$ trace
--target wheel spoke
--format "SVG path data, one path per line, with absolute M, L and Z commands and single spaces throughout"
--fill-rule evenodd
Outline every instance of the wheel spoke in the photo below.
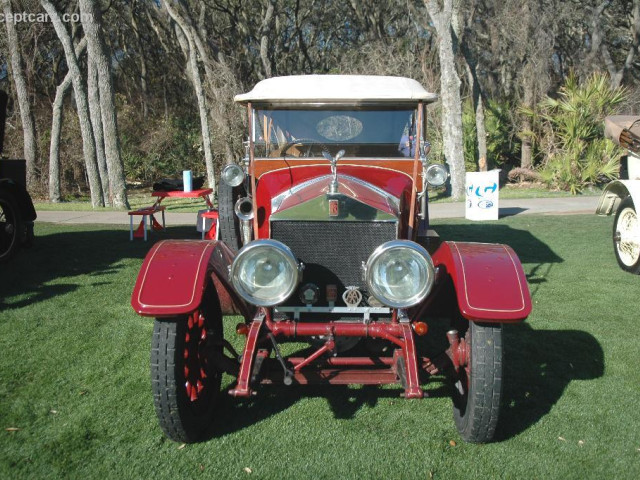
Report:
M 187 380 L 185 385 L 187 396 L 191 402 L 195 402 L 206 394 L 207 386 L 207 371 L 208 367 L 206 351 L 208 338 L 205 321 L 205 317 L 197 310 L 187 319 L 187 329 L 184 336 L 184 341 L 185 345 L 184 354 L 185 363 L 184 370 L 184 375 Z

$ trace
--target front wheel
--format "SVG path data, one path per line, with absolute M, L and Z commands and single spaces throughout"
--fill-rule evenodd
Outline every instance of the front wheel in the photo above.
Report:
M 616 213 L 613 228 L 613 238 L 614 250 L 618 264 L 624 270 L 633 274 L 640 274 L 640 224 L 632 198 L 628 196 L 622 200 L 622 201 Z
M 6 191 L 0 191 L 0 262 L 4 262 L 10 258 L 19 244 L 20 238 L 20 233 L 23 229 L 19 209 L 13 196 Z
M 498 420 L 501 405 L 503 352 L 502 345 L 502 324 L 478 324 L 471 321 L 465 337 L 467 352 L 466 365 L 460 367 L 454 387 L 453 400 L 453 407 L 455 423 L 460 434 L 465 441 L 476 443 L 482 443 L 492 441 Z
M 204 293 L 200 307 L 187 316 L 155 320 L 154 326 L 151 351 L 151 381 L 155 407 L 160 426 L 166 435 L 174 441 L 191 443 L 197 441 L 211 424 L 215 411 L 215 401 L 220 389 L 222 373 L 215 367 L 213 358 L 222 351 L 222 316 L 213 285 L 209 284 Z
M 227 184 L 221 178 L 218 185 L 219 229 L 219 234 L 220 238 L 233 252 L 237 252 L 243 246 L 242 237 L 242 226 L 240 221 L 234 211 L 235 204 L 239 199 L 248 196 L 244 185 L 233 187 Z

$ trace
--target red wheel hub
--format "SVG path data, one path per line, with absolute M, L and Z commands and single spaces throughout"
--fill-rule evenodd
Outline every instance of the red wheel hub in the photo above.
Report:
M 447 352 L 456 371 L 457 371 L 461 368 L 465 368 L 468 373 L 470 364 L 469 351 L 469 346 L 465 339 L 465 338 L 460 339 L 456 330 L 452 330 L 446 333 L 450 346 Z
M 184 370 L 185 386 L 187 397 L 193 402 L 197 401 L 203 394 L 206 384 L 207 373 L 206 375 L 208 361 L 206 352 L 207 334 L 204 317 L 198 309 L 189 316 L 187 323 L 187 329 L 184 340 Z

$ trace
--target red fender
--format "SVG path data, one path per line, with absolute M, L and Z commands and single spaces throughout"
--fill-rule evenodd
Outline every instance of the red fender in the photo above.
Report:
M 235 294 L 228 277 L 228 268 L 234 258 L 234 254 L 224 243 L 217 241 L 174 240 L 157 242 L 147 254 L 141 268 L 132 294 L 131 305 L 136 312 L 143 316 L 168 317 L 190 313 L 199 307 L 207 278 L 212 280 L 217 292 L 223 314 L 241 314 L 246 317 L 252 316 L 254 307 L 249 306 Z
M 500 244 L 467 243 L 461 242 L 443 242 L 433 256 L 434 266 L 446 269 L 446 273 L 452 278 L 461 314 L 469 320 L 484 322 L 506 323 L 524 320 L 530 314 L 532 307 L 529 289 L 521 263 L 514 251 L 508 246 Z

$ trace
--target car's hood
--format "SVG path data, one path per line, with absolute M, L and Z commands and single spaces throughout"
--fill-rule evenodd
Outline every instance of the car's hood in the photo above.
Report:
M 260 178 L 257 195 L 261 236 L 263 232 L 268 235 L 270 221 L 286 220 L 329 221 L 398 221 L 402 214 L 403 206 L 410 194 L 411 179 L 401 172 L 391 170 L 348 165 L 338 166 L 338 184 L 337 193 L 330 193 L 330 184 L 333 178 L 329 166 L 322 165 L 288 169 L 267 173 Z
M 324 175 L 304 182 L 285 191 L 275 197 L 271 201 L 271 220 L 288 219 L 303 219 L 321 221 L 344 220 L 394 220 L 399 217 L 400 205 L 400 199 L 370 184 L 352 176 L 338 175 L 338 186 L 337 193 L 329 193 L 329 185 L 332 180 L 332 175 Z M 330 204 L 334 200 L 338 202 L 332 211 Z

